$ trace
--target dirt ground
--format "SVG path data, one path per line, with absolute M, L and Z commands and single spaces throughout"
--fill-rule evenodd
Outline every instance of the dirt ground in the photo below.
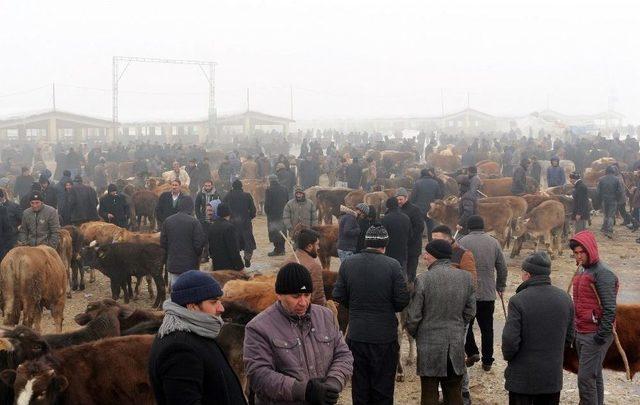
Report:
M 640 302 L 640 274 L 638 270 L 640 245 L 634 242 L 640 233 L 634 234 L 622 227 L 616 227 L 616 233 L 613 240 L 609 240 L 596 233 L 600 247 L 601 258 L 615 271 L 620 280 L 619 302 Z M 495 362 L 491 372 L 484 372 L 478 364 L 469 369 L 470 375 L 472 399 L 475 404 L 504 404 L 508 402 L 504 384 L 503 374 L 506 364 L 501 358 L 500 339 L 504 318 L 501 306 L 497 303 L 495 315 Z M 86 291 L 74 292 L 72 299 L 68 300 L 65 310 L 64 330 L 72 330 L 77 327 L 72 318 L 78 313 L 83 312 L 88 302 L 110 297 L 109 280 L 97 273 L 97 281 L 87 285 Z M 637 375 L 634 382 L 625 381 L 623 373 L 605 371 L 605 404 L 627 404 L 640 403 L 640 386 Z M 271 259 L 266 255 L 273 248 L 268 242 L 265 217 L 258 217 L 254 222 L 254 232 L 258 247 L 252 262 L 252 270 L 267 272 L 273 271 L 282 262 L 282 258 Z M 405 369 L 406 377 L 404 382 L 396 384 L 395 403 L 402 404 L 418 404 L 420 395 L 420 382 L 415 373 L 415 366 L 410 366 Z M 575 269 L 575 264 L 567 247 L 563 256 L 553 261 L 552 283 L 558 287 L 566 289 Z M 531 248 L 525 246 L 519 258 L 509 259 L 506 251 L 509 270 L 505 300 L 506 304 L 520 282 L 520 265 L 522 258 L 531 252 Z M 578 404 L 577 384 L 575 375 L 565 372 L 564 386 L 560 403 L 567 404 Z M 142 294 L 140 299 L 132 303 L 133 306 L 149 308 L 152 303 L 146 292 L 146 288 L 141 288 Z M 47 312 L 43 317 L 42 325 L 44 332 L 54 332 L 50 316 Z M 346 405 L 352 403 L 350 387 L 346 387 L 338 403 Z M 599 229 L 602 217 L 595 217 L 591 229 Z M 338 271 L 338 258 L 333 258 L 331 266 L 331 270 Z M 476 325 L 475 331 L 477 340 L 479 344 L 479 332 Z M 421 264 L 418 271 L 425 271 L 425 266 Z M 403 350 L 408 347 L 404 343 Z

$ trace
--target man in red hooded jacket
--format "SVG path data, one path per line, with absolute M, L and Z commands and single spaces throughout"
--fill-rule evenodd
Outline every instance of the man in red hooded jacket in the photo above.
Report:
M 576 233 L 571 239 L 569 244 L 575 256 L 578 270 L 572 282 L 573 290 L 573 298 L 575 307 L 576 347 L 579 358 L 578 385 L 581 405 L 602 405 L 604 401 L 604 390 L 602 372 L 602 364 L 606 353 L 613 340 L 613 332 L 616 308 L 616 300 L 618 289 L 618 279 L 611 269 L 599 259 L 598 248 L 594 235 L 590 231 L 586 230 Z

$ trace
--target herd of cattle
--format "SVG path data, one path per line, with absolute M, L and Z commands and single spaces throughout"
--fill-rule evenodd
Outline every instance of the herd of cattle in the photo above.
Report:
M 45 246 L 17 247 L 10 251 L 0 265 L 0 304 L 6 325 L 14 328 L 0 330 L 0 403 L 28 403 L 30 397 L 40 404 L 103 404 L 107 403 L 138 404 L 155 403 L 147 375 L 147 361 L 153 336 L 162 323 L 162 311 L 133 309 L 125 304 L 138 296 L 140 284 L 144 278 L 155 309 L 159 308 L 166 297 L 166 275 L 159 233 L 134 232 L 108 223 L 95 221 L 77 227 L 67 226 L 60 230 L 61 241 L 57 251 Z M 485 221 L 485 227 L 506 247 L 512 245 L 511 256 L 518 255 L 524 241 L 531 239 L 536 245 L 541 240 L 552 256 L 562 253 L 563 239 L 570 234 L 569 215 L 572 211 L 571 186 L 541 189 L 530 180 L 528 194 L 521 196 L 510 196 L 511 178 L 500 178 L 498 163 L 488 161 L 478 163 L 478 172 L 483 180 L 482 192 L 486 197 L 479 199 L 479 210 Z M 379 190 L 367 193 L 361 190 L 314 186 L 306 191 L 307 197 L 316 204 L 322 224 L 313 227 L 320 235 L 319 258 L 322 264 L 325 294 L 335 312 L 341 330 L 346 331 L 349 312 L 330 301 L 337 274 L 329 269 L 331 257 L 337 257 L 338 226 L 331 219 L 339 213 L 340 205 L 353 207 L 362 201 L 382 212 L 385 200 L 394 194 L 398 187 L 411 188 L 421 167 L 405 169 L 405 175 L 385 180 Z M 248 274 L 242 271 L 208 272 L 223 286 L 226 323 L 217 339 L 244 385 L 245 382 L 242 357 L 243 325 L 276 301 L 274 274 Z M 71 296 L 71 290 L 85 289 L 84 267 L 98 270 L 110 279 L 112 298 L 88 304 L 85 312 L 74 317 L 80 328 L 72 332 L 61 333 L 65 303 Z M 455 157 L 444 153 L 430 159 L 445 187 L 445 198 L 432 202 L 428 215 L 435 220 L 454 228 L 458 220 L 457 183 L 445 170 L 460 167 L 447 162 Z M 633 374 L 640 370 L 640 305 L 619 305 L 617 311 L 617 329 Z M 158 195 L 169 186 L 152 184 L 150 188 L 130 192 L 136 216 L 148 216 L 151 231 L 155 228 L 153 216 Z M 257 205 L 264 201 L 265 184 L 259 180 L 244 180 L 245 190 L 252 194 Z M 40 335 L 40 321 L 44 307 L 50 309 L 57 334 Z M 605 368 L 624 371 L 623 361 L 613 344 L 605 360 Z M 595 162 L 590 170 L 588 184 L 593 187 L 606 162 Z M 565 369 L 577 371 L 577 357 L 574 350 L 566 350 Z M 117 303 L 122 290 L 125 305 Z M 96 280 L 92 269 L 90 281 Z M 26 402 L 17 401 L 22 395 Z M 137 284 L 132 288 L 134 276 Z

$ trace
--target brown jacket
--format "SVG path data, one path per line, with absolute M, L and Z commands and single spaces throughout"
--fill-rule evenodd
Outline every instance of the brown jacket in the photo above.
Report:
M 324 306 L 326 304 L 326 300 L 322 275 L 322 267 L 318 258 L 313 258 L 305 251 L 297 248 L 296 254 L 301 264 L 309 270 L 311 274 L 313 286 L 313 290 L 311 298 L 311 303 Z M 296 258 L 292 255 L 286 259 L 284 264 L 296 262 Z
M 455 267 L 466 271 L 470 273 L 472 277 L 475 286 L 477 283 L 477 276 L 476 271 L 475 260 L 473 254 L 470 250 L 466 250 L 453 243 L 453 253 L 451 259 L 451 264 Z

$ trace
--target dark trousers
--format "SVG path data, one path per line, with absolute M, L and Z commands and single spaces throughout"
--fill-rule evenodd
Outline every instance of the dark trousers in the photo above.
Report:
M 480 353 L 475 341 L 473 330 L 474 319 L 476 320 L 480 328 L 481 336 L 482 363 L 491 365 L 494 361 L 493 354 L 493 318 L 495 301 L 476 301 L 476 317 L 470 321 L 465 344 L 465 351 L 468 357 L 469 356 Z
M 429 242 L 432 241 L 432 230 L 434 227 L 434 222 L 432 218 L 426 217 L 426 213 L 425 215 L 425 223 L 426 227 L 425 228 L 427 233 L 427 237 Z
M 420 377 L 421 383 L 421 405 L 439 405 L 439 399 L 438 386 L 441 385 L 443 396 L 443 403 L 447 405 L 463 405 L 462 388 L 463 375 L 456 375 L 453 369 L 450 359 L 447 359 L 447 377 Z
M 558 405 L 560 398 L 560 392 L 548 394 L 538 394 L 534 395 L 524 394 L 520 394 L 512 392 L 509 392 L 509 405 Z
M 411 283 L 415 281 L 417 270 L 420 255 L 414 256 L 409 255 L 407 261 L 407 272 L 408 282 Z
M 354 405 L 393 405 L 395 377 L 399 356 L 399 346 L 397 341 L 385 344 L 377 344 L 358 342 L 347 339 L 347 343 L 352 353 L 354 359 L 352 381 L 352 401 Z

